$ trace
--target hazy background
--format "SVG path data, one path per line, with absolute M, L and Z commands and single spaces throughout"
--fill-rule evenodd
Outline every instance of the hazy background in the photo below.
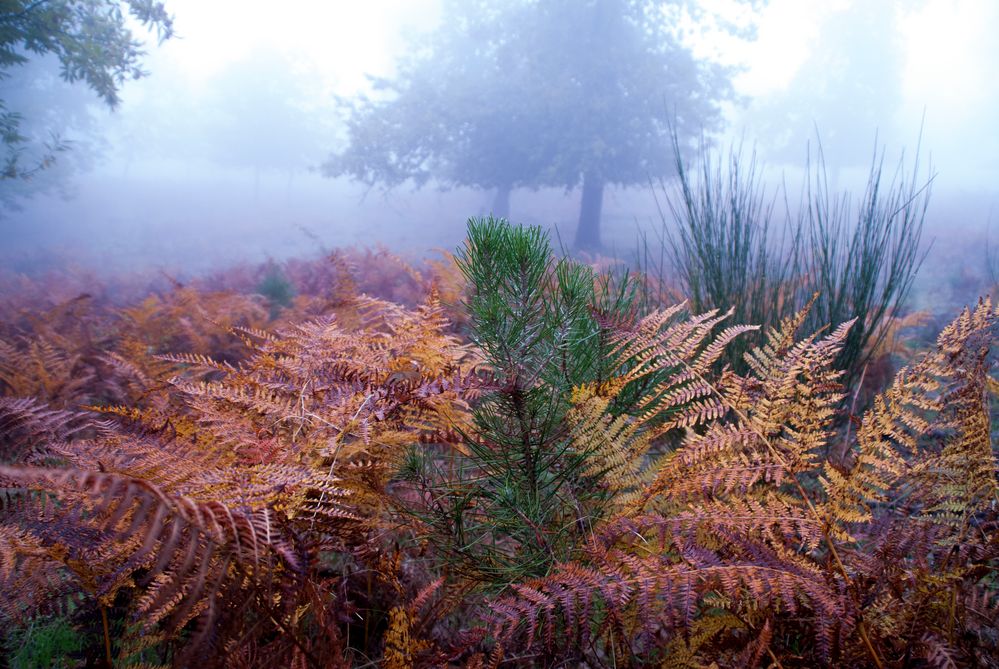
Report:
M 443 18 L 436 0 L 371 0 L 361 3 L 290 0 L 280 3 L 239 0 L 168 0 L 178 36 L 159 45 L 150 37 L 144 64 L 150 76 L 123 86 L 121 108 L 109 113 L 83 85 L 68 86 L 52 75 L 46 87 L 24 91 L 24 85 L 53 62 L 42 62 L 0 84 L 4 96 L 18 96 L 72 140 L 75 149 L 27 186 L 2 191 L 2 261 L 10 268 L 25 272 L 71 261 L 109 272 L 154 267 L 203 271 L 238 262 L 316 253 L 322 247 L 380 243 L 419 255 L 435 247 L 453 248 L 462 238 L 466 218 L 488 212 L 493 193 L 403 186 L 389 191 L 321 177 L 314 169 L 346 140 L 335 98 L 369 90 L 368 75 L 392 76 L 395 61 L 406 52 L 408 39 L 435 28 Z M 860 187 L 877 140 L 890 161 L 914 153 L 922 122 L 922 161 L 936 172 L 925 240 L 934 242 L 930 262 L 953 269 L 957 277 L 929 268 L 934 290 L 940 281 L 985 285 L 987 232 L 999 182 L 999 3 L 993 0 L 772 0 L 761 15 L 756 40 L 745 41 L 719 34 L 698 44 L 699 54 L 744 67 L 734 82 L 741 101 L 728 107 L 726 141 L 754 146 L 772 178 L 794 180 L 818 129 L 834 187 Z M 631 247 L 637 229 L 660 225 L 650 187 L 610 190 L 604 200 L 603 237 L 610 248 Z M 520 190 L 513 192 L 511 218 L 517 222 L 554 225 L 571 237 L 578 216 L 579 192 Z

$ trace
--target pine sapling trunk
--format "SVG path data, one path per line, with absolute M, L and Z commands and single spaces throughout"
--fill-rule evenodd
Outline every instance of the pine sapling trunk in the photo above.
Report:
M 600 223 L 604 188 L 605 184 L 603 177 L 594 172 L 586 172 L 584 176 L 580 208 L 580 213 L 575 243 L 576 250 L 593 252 L 601 250 Z

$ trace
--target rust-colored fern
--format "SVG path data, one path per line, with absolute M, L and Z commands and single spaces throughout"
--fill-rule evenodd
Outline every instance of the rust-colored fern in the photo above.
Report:
M 270 333 L 232 329 L 250 345 L 241 362 L 218 361 L 201 352 L 161 354 L 158 363 L 175 369 L 174 376 L 130 366 L 124 355 L 116 358 L 144 406 L 92 406 L 109 421 L 46 408 L 30 400 L 0 399 L 9 457 L 0 470 L 0 483 L 11 500 L 0 513 L 0 576 L 5 584 L 2 611 L 19 617 L 68 595 L 73 583 L 103 608 L 126 600 L 144 630 L 187 635 L 175 658 L 183 664 L 199 646 L 229 643 L 263 624 L 280 633 L 264 654 L 321 666 L 342 652 L 334 609 L 349 605 L 336 597 L 320 556 L 331 551 L 366 559 L 382 530 L 381 489 L 405 444 L 446 440 L 463 424 L 473 358 L 443 329 L 448 325 L 434 296 L 414 312 L 368 298 L 357 298 L 358 328 L 345 329 L 328 317 Z M 26 466 L 22 456 L 38 447 L 55 466 Z M 325 634 L 301 634 L 304 623 L 332 625 Z
M 621 453 L 628 453 L 638 437 L 673 427 L 688 427 L 681 446 L 655 463 L 652 483 L 598 529 L 584 559 L 561 565 L 549 576 L 513 586 L 513 592 L 492 603 L 494 633 L 508 646 L 517 638 L 529 646 L 589 648 L 619 658 L 647 658 L 664 651 L 671 667 L 716 661 L 724 665 L 795 656 L 786 643 L 814 645 L 807 663 L 884 667 L 920 657 L 933 663 L 968 663 L 996 652 L 996 639 L 971 612 L 992 606 L 997 545 L 991 530 L 996 524 L 996 463 L 991 447 L 985 388 L 997 313 L 987 301 L 964 313 L 939 336 L 936 349 L 903 370 L 864 418 L 846 470 L 823 461 L 833 430 L 834 410 L 842 396 L 832 364 L 851 324 L 842 325 L 823 338 L 792 339 L 804 312 L 769 333 L 764 344 L 746 355 L 752 374 L 709 380 L 707 369 L 677 362 L 672 350 L 684 351 L 682 338 L 660 348 L 637 342 L 624 352 L 641 351 L 635 369 L 665 364 L 678 380 L 658 383 L 636 423 L 599 436 L 616 438 Z M 702 399 L 695 412 L 664 420 L 655 407 L 668 411 L 670 384 L 688 383 Z M 964 594 L 970 588 L 980 597 L 968 608 Z M 689 641 L 678 646 L 669 639 L 678 632 Z

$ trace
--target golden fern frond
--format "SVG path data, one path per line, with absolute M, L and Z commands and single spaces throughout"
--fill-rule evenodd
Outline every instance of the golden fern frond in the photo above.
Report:
M 687 635 L 675 635 L 665 647 L 666 656 L 661 669 L 703 669 L 707 663 L 701 654 L 704 647 L 708 647 L 720 636 L 733 629 L 745 629 L 746 625 L 737 616 L 724 612 L 705 615 L 696 619 Z M 743 665 L 748 667 L 755 666 L 751 661 Z M 768 632 L 769 627 L 763 629 Z
M 900 485 L 915 485 L 915 497 L 923 502 L 925 515 L 959 531 L 969 519 L 999 498 L 996 462 L 991 443 L 989 409 L 985 393 L 989 379 L 987 353 L 994 339 L 997 313 L 987 299 L 972 311 L 967 309 L 938 336 L 936 348 L 899 371 L 891 387 L 875 399 L 873 406 L 865 415 L 858 433 L 855 458 L 850 471 L 841 473 L 827 463 L 822 481 L 827 495 L 823 510 L 840 539 L 850 537 L 848 525 L 871 520 L 871 504 L 885 501 Z M 937 452 L 924 439 L 933 429 L 946 436 L 943 447 Z M 919 460 L 909 462 L 918 453 Z
M 904 383 L 897 383 L 884 394 L 876 398 L 873 407 L 866 413 L 857 437 L 857 452 L 851 469 L 843 474 L 828 462 L 824 463 L 824 472 L 820 480 L 827 496 L 819 510 L 828 521 L 835 538 L 842 540 L 853 540 L 848 528 L 853 524 L 872 521 L 871 504 L 887 500 L 887 496 L 897 480 L 908 470 L 909 465 L 892 442 L 891 435 L 900 442 L 915 446 L 915 435 L 907 432 L 903 426 L 895 426 L 892 421 L 898 414 L 891 409 L 902 404 Z
M 642 318 L 633 328 L 621 328 L 612 337 L 613 349 L 611 355 L 623 371 L 614 381 L 621 387 L 627 384 L 642 384 L 647 385 L 633 411 L 642 425 L 655 421 L 656 427 L 649 435 L 651 439 L 675 428 L 689 428 L 722 417 L 727 411 L 703 375 L 721 355 L 725 346 L 738 336 L 758 328 L 742 325 L 726 328 L 713 338 L 709 339 L 714 328 L 731 314 L 718 315 L 716 310 L 677 322 L 673 322 L 686 306 L 682 303 L 668 309 L 652 313 Z
M 400 606 L 394 606 L 389 612 L 388 628 L 385 635 L 385 650 L 383 658 L 383 666 L 387 669 L 411 669 L 414 665 L 414 656 L 418 651 L 411 636 L 411 629 L 413 624 L 412 615 L 406 607 Z
M 839 374 L 829 369 L 851 323 L 845 324 L 823 340 L 807 339 L 796 344 L 789 343 L 787 330 L 804 321 L 804 313 L 790 319 L 781 330 L 772 331 L 764 345 L 747 353 L 758 362 L 752 383 L 722 383 L 712 387 L 699 373 L 696 378 L 711 388 L 715 419 L 731 409 L 737 412 L 736 420 L 728 424 L 711 423 L 702 435 L 689 433 L 682 447 L 663 460 L 652 484 L 643 496 L 642 506 L 660 494 L 677 501 L 693 496 L 709 497 L 744 493 L 760 482 L 779 487 L 785 479 L 810 468 L 829 437 L 834 404 L 842 397 L 835 382 Z M 777 351 L 784 351 L 781 357 L 775 357 Z
M 745 388 L 740 388 L 737 395 L 730 389 L 731 405 L 751 404 L 750 422 L 763 437 L 774 440 L 774 445 L 792 469 L 801 470 L 812 466 L 815 457 L 823 451 L 830 436 L 831 422 L 836 406 L 843 396 L 838 380 L 842 374 L 831 366 L 855 320 L 836 327 L 831 334 L 818 341 L 813 336 L 792 344 L 788 343 L 784 332 L 776 332 L 777 341 L 768 340 L 763 346 L 747 353 L 746 360 L 754 359 L 757 363 L 753 370 L 755 387 L 744 395 Z M 774 358 L 768 351 L 782 351 L 783 355 Z M 789 326 L 805 318 L 801 313 L 798 318 L 791 320 Z
M 51 334 L 38 333 L 33 335 L 19 338 L 17 344 L 0 341 L 0 387 L 6 395 L 38 397 L 50 403 L 67 406 L 74 400 L 85 395 L 84 391 L 96 377 L 92 366 L 83 361 L 86 342 L 75 344 Z
M 237 337 L 248 350 L 256 350 L 261 342 L 273 342 L 278 339 L 272 332 L 259 328 L 246 326 L 234 325 L 227 329 L 229 333 Z
M 747 352 L 745 356 L 745 362 L 758 378 L 767 378 L 773 375 L 772 367 L 780 363 L 789 348 L 794 344 L 797 331 L 801 328 L 818 297 L 816 293 L 803 308 L 794 314 L 782 320 L 778 326 L 768 329 L 765 334 L 764 343 Z
M 937 377 L 943 389 L 939 399 L 942 408 L 934 423 L 948 435 L 942 449 L 926 458 L 917 466 L 915 476 L 925 484 L 919 495 L 926 505 L 925 513 L 934 520 L 952 525 L 961 532 L 976 514 L 994 507 L 999 501 L 999 469 L 992 444 L 990 410 L 987 392 L 990 349 L 995 340 L 998 312 L 986 298 L 972 310 L 967 309 L 938 336 L 936 350 L 921 361 L 929 373 Z
M 188 382 L 179 377 L 175 377 L 169 381 L 177 391 L 191 398 L 203 397 L 210 400 L 220 401 L 232 406 L 254 411 L 265 417 L 279 418 L 298 414 L 295 398 L 279 391 L 258 383 L 242 385 L 219 381 Z
M 592 415 L 581 412 L 574 417 L 589 440 L 610 451 L 605 439 L 627 453 L 633 440 L 658 431 L 658 425 L 677 426 L 699 425 L 698 431 L 687 430 L 681 445 L 648 468 L 655 477 L 618 515 L 597 527 L 585 563 L 561 564 L 553 575 L 514 588 L 515 594 L 498 601 L 496 634 L 508 640 L 524 621 L 529 646 L 537 636 L 550 643 L 557 623 L 586 636 L 585 626 L 622 629 L 621 639 L 649 637 L 653 629 L 690 631 L 701 613 L 702 600 L 711 593 L 727 598 L 721 612 L 735 615 L 750 606 L 792 615 L 807 609 L 821 657 L 830 658 L 840 634 L 852 634 L 859 624 L 858 608 L 813 556 L 827 546 L 826 518 L 818 513 L 800 479 L 813 474 L 831 436 L 835 405 L 843 396 L 833 363 L 853 322 L 842 324 L 826 336 L 794 340 L 795 330 L 805 321 L 806 310 L 769 332 L 763 344 L 749 353 L 751 377 L 744 379 L 728 372 L 715 384 L 706 375 L 720 351 L 703 343 L 720 318 L 708 313 L 685 324 L 667 325 L 659 314 L 636 327 L 635 342 L 622 344 L 622 377 L 607 383 L 610 390 L 656 373 L 666 375 L 649 390 L 666 401 L 648 403 L 634 424 L 600 417 L 607 404 L 596 389 L 584 388 L 581 399 Z M 761 642 L 744 654 L 753 663 L 767 650 L 769 632 L 761 633 Z M 721 338 L 726 341 L 746 330 L 730 327 Z M 632 463 L 624 454 L 608 462 Z M 630 654 L 641 654 L 642 648 L 624 648 Z M 657 411 L 674 412 L 663 420 Z M 671 386 L 670 372 L 680 380 Z
M 566 416 L 573 446 L 577 452 L 587 454 L 583 473 L 593 481 L 593 485 L 599 485 L 606 489 L 610 505 L 608 511 L 613 513 L 623 509 L 648 482 L 644 461 L 652 441 L 649 434 L 640 430 L 640 423 L 625 414 L 614 418 L 608 414 L 611 398 L 594 393 L 590 388 L 576 388 L 572 395 L 572 405 Z
M 690 437 L 688 442 L 694 445 L 693 453 L 689 453 L 682 447 L 664 457 L 656 466 L 655 475 L 651 483 L 631 508 L 631 513 L 637 513 L 651 505 L 654 508 L 669 508 L 679 503 L 745 494 L 758 484 L 781 485 L 788 477 L 787 468 L 766 451 L 755 448 L 758 439 L 755 433 L 744 428 L 713 426 L 706 435 Z M 707 450 L 703 447 L 708 443 L 719 450 Z

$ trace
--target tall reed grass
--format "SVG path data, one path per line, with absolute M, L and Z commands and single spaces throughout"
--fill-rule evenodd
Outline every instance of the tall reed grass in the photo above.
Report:
M 637 261 L 657 285 L 673 285 L 697 313 L 712 309 L 733 310 L 732 322 L 761 324 L 764 332 L 797 311 L 817 293 L 817 298 L 804 329 L 811 331 L 858 318 L 836 362 L 848 386 L 854 385 L 885 334 L 890 320 L 901 311 L 926 252 L 921 241 L 933 177 L 930 169 L 921 177 L 918 145 L 910 168 L 903 154 L 894 169 L 887 168 L 885 150 L 874 148 L 863 194 L 856 200 L 850 192 L 832 191 L 821 142 L 814 156 L 807 153 L 804 178 L 795 206 L 785 180 L 772 187 L 765 182 L 755 151 L 746 156 L 742 146 L 731 146 L 725 154 L 711 151 L 703 141 L 694 165 L 685 163 L 674 135 L 675 179 L 651 184 L 656 195 L 662 224 L 655 239 L 642 238 Z M 747 369 L 741 355 L 757 342 L 747 337 L 723 361 L 742 373 Z

